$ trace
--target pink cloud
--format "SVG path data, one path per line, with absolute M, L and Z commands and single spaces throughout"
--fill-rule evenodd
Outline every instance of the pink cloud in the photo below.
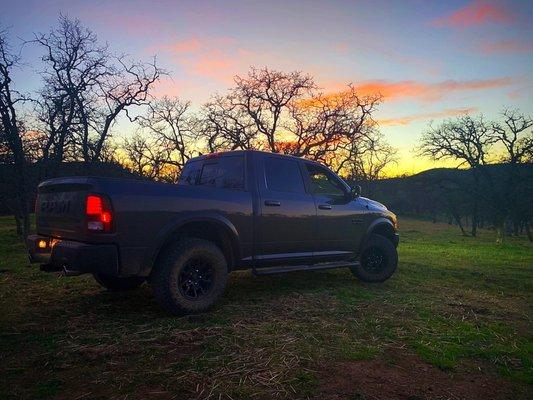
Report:
M 419 121 L 430 120 L 439 118 L 443 118 L 467 114 L 476 112 L 478 108 L 472 107 L 467 108 L 449 109 L 438 112 L 416 114 L 408 116 L 403 117 L 386 119 L 382 119 L 378 121 L 380 125 L 384 126 L 388 126 L 407 125 L 415 121 Z
M 167 45 L 158 46 L 156 49 L 170 54 L 178 64 L 182 66 L 189 75 L 206 77 L 225 84 L 231 83 L 235 74 L 242 72 L 245 64 L 248 69 L 254 52 L 239 47 L 234 39 L 226 37 L 200 38 L 193 37 Z
M 499 3 L 491 1 L 475 0 L 465 6 L 458 9 L 450 14 L 438 18 L 432 21 L 432 25 L 441 27 L 445 26 L 463 28 L 490 23 L 508 24 L 514 20 L 515 16 L 507 9 Z
M 199 39 L 195 37 L 189 39 L 177 42 L 169 46 L 163 46 L 167 49 L 177 53 L 188 53 L 198 51 L 202 45 Z

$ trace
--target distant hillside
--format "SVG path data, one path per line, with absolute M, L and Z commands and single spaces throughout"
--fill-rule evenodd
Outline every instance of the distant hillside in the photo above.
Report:
M 427 214 L 432 215 L 442 209 L 443 197 L 447 196 L 452 188 L 462 188 L 468 189 L 473 177 L 472 170 L 468 169 L 440 168 L 434 168 L 411 176 L 385 179 L 374 182 L 361 184 L 363 195 L 384 203 L 392 210 L 401 213 Z M 505 185 L 510 166 L 505 164 L 495 164 L 482 167 L 490 176 L 494 185 L 493 190 L 502 192 L 505 196 Z M 525 192 L 527 196 L 533 196 L 533 164 L 523 164 L 516 167 L 516 172 L 520 177 L 519 181 L 527 188 Z M 451 201 L 448 197 L 445 201 Z

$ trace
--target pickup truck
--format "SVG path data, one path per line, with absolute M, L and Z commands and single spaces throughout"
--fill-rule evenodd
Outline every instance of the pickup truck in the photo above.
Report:
M 190 159 L 184 167 L 177 184 L 172 184 L 121 178 L 73 177 L 49 179 L 39 184 L 36 205 L 37 234 L 28 237 L 27 243 L 31 262 L 41 263 L 41 270 L 47 272 L 60 271 L 67 275 L 92 274 L 98 283 L 109 290 L 127 290 L 136 288 L 146 281 L 151 285 L 156 299 L 172 314 L 201 312 L 212 306 L 224 292 L 229 272 L 248 268 L 257 275 L 294 271 L 348 267 L 358 279 L 367 282 L 383 282 L 397 270 L 397 217 L 380 203 L 359 196 L 360 188 L 352 188 L 330 170 L 319 163 L 295 157 L 251 150 L 209 154 Z

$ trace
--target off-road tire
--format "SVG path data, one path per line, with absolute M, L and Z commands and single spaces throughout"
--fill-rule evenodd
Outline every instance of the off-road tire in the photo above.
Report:
M 221 250 L 213 243 L 204 239 L 189 238 L 178 241 L 170 247 L 160 256 L 152 274 L 150 280 L 155 298 L 168 312 L 174 315 L 179 315 L 203 312 L 212 307 L 225 291 L 228 275 L 227 262 Z M 193 300 L 185 296 L 179 286 L 180 275 L 191 262 L 199 259 L 210 265 L 212 270 L 212 283 L 210 289 L 199 298 Z
M 137 288 L 143 284 L 146 278 L 140 277 L 117 277 L 109 275 L 96 273 L 92 275 L 98 283 L 109 291 L 115 292 L 126 291 L 132 290 Z
M 365 242 L 361 249 L 359 265 L 350 268 L 353 274 L 362 281 L 367 282 L 383 282 L 392 276 L 397 269 L 398 259 L 397 251 L 393 243 L 385 237 L 378 234 L 371 234 Z M 382 261 L 378 267 L 375 267 L 370 260 L 375 256 L 381 257 Z

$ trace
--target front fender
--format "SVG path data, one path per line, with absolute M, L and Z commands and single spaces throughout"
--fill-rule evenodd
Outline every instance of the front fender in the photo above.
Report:
M 380 225 L 384 224 L 389 226 L 394 230 L 395 230 L 394 225 L 391 220 L 385 217 L 379 217 L 370 223 L 368 227 L 366 232 L 366 236 L 370 235 L 375 229 L 378 225 Z
M 370 223 L 367 229 L 364 237 L 361 243 L 360 247 L 360 251 L 367 239 L 371 234 L 376 233 L 380 234 L 390 239 L 396 247 L 398 245 L 399 239 L 394 224 L 391 219 L 382 216 L 377 218 Z

